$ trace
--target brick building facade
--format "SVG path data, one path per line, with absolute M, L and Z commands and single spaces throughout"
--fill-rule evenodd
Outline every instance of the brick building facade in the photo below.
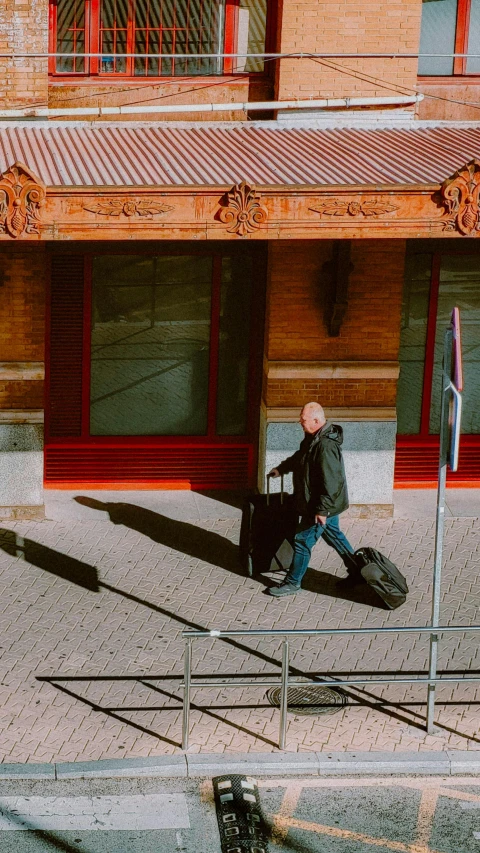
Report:
M 263 485 L 264 473 L 297 444 L 299 407 L 308 399 L 318 399 L 345 429 L 345 453 L 354 511 L 390 513 L 395 470 L 396 484 L 434 484 L 439 431 L 435 392 L 439 366 L 439 337 L 453 305 L 460 304 L 466 337 L 466 417 L 460 469 L 450 484 L 478 485 L 480 474 L 478 352 L 480 273 L 476 236 L 480 215 L 480 131 L 477 118 L 474 11 L 467 0 L 459 0 L 451 21 L 440 2 L 350 2 L 203 0 L 201 21 L 188 0 L 153 0 L 122 3 L 56 0 L 5 0 L 0 11 L 0 355 L 0 512 L 4 517 L 41 515 L 44 487 L 206 488 Z M 179 113 L 159 112 L 174 105 L 186 107 Z M 311 108 L 287 102 L 315 100 Z M 447 42 L 438 42 L 437 23 Z M 332 105 L 318 100 L 347 99 Z

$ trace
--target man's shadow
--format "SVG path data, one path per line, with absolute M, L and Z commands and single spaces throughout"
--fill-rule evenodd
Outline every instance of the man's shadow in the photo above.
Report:
M 76 496 L 75 501 L 92 509 L 108 512 L 112 522 L 126 526 L 169 548 L 224 569 L 240 576 L 247 576 L 240 563 L 240 555 L 238 546 L 219 534 L 186 522 L 173 519 L 137 505 L 120 502 L 104 502 L 88 496 Z M 322 572 L 309 570 L 302 584 L 302 588 L 319 594 L 354 602 L 368 606 L 383 608 L 382 600 L 364 583 L 352 587 L 342 584 L 337 576 Z M 254 574 L 253 579 L 267 588 L 283 581 L 283 575 L 277 575 L 273 581 L 261 574 Z
M 187 522 L 176 520 L 140 506 L 121 502 L 103 502 L 89 496 L 76 496 L 75 501 L 84 506 L 109 513 L 110 519 L 114 524 L 121 524 L 146 536 L 167 548 L 175 550 L 194 558 L 217 566 L 238 575 L 245 575 L 240 564 L 238 546 L 219 534 Z

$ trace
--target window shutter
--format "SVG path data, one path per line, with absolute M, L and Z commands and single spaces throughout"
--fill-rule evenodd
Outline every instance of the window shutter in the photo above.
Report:
M 51 267 L 50 324 L 49 334 L 50 342 L 49 369 L 48 438 L 80 437 L 82 421 L 82 372 L 83 350 L 84 272 L 84 257 L 80 255 L 59 255 L 53 257 Z

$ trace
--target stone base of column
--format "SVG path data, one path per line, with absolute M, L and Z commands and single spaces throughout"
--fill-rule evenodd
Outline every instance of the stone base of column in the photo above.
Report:
M 0 425 L 0 519 L 6 520 L 25 519 L 41 519 L 45 517 L 43 490 L 43 425 L 35 423 L 10 423 L 3 421 Z

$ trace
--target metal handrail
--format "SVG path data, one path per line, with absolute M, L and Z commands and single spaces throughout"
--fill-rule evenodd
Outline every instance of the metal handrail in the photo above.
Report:
M 426 684 L 428 689 L 427 704 L 428 711 L 426 729 L 430 732 L 433 726 L 434 696 L 432 702 L 432 686 L 444 683 L 454 684 L 480 682 L 480 676 L 449 677 L 436 677 L 436 669 L 425 678 L 421 677 L 409 678 L 379 678 L 336 680 L 330 679 L 321 682 L 317 679 L 307 680 L 289 679 L 289 636 L 350 635 L 396 634 L 409 633 L 427 634 L 437 642 L 437 633 L 463 633 L 480 631 L 480 625 L 466 626 L 413 626 L 399 627 L 320 629 L 293 629 L 281 630 L 275 629 L 183 631 L 182 634 L 186 641 L 185 648 L 183 694 L 182 749 L 187 750 L 189 746 L 191 693 L 192 688 L 224 687 L 260 687 L 281 685 L 280 702 L 279 747 L 283 751 L 286 747 L 288 700 L 288 686 L 299 684 L 305 687 L 322 684 L 344 687 L 369 684 Z M 280 681 L 218 681 L 223 675 L 210 676 L 210 681 L 192 681 L 192 640 L 209 638 L 214 639 L 230 638 L 240 636 L 248 637 L 259 636 L 272 636 L 282 638 L 282 665 Z

